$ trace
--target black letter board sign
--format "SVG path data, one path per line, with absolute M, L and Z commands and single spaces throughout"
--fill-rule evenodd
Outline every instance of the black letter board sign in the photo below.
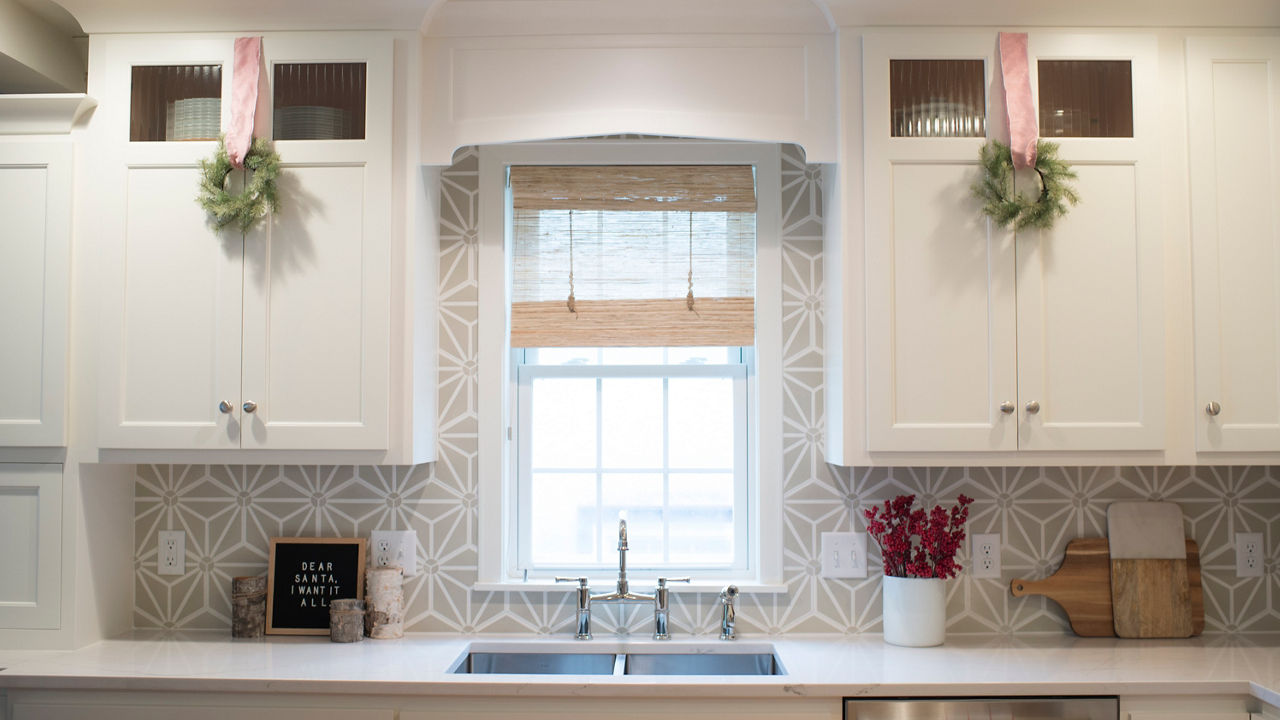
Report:
M 266 630 L 267 634 L 328 635 L 330 626 L 329 601 L 349 597 L 363 600 L 366 540 L 362 538 L 271 538 L 268 577 Z

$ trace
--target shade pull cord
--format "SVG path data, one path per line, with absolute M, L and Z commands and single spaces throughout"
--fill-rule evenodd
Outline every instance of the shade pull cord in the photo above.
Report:
M 692 312 L 700 318 L 700 314 L 695 308 L 695 298 L 693 290 L 693 212 L 689 211 L 689 260 L 688 283 L 688 292 L 686 298 L 687 309 Z
M 576 301 L 574 290 L 574 281 L 573 262 L 574 258 L 573 247 L 573 211 L 569 210 L 569 293 L 566 305 L 570 313 L 573 313 L 577 318 Z

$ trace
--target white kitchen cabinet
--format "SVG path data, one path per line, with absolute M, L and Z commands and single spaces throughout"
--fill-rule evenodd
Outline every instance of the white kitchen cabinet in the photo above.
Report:
M 0 463 L 0 555 L 0 621 L 0 629 L 11 630 L 55 629 L 59 627 L 61 603 L 62 503 L 63 474 L 61 464 Z
M 69 276 L 69 257 L 72 204 L 73 148 L 70 139 L 15 137 L 0 138 L 0 214 L 6 226 L 0 245 L 0 355 L 0 447 L 54 447 L 66 445 Z
M 867 445 L 870 452 L 1071 451 L 1155 450 L 1163 445 L 1163 346 L 1155 117 L 1155 43 L 1152 37 L 1031 33 L 1029 43 L 1034 93 L 1039 59 L 1099 59 L 1127 61 L 1132 74 L 1132 137 L 1053 137 L 1077 172 L 1081 202 L 1050 231 L 1014 233 L 997 228 L 982 216 L 968 189 L 978 177 L 978 151 L 986 137 L 894 136 L 889 73 L 891 60 L 980 60 L 988 137 L 1007 138 L 995 33 L 971 34 L 868 34 L 863 42 L 867 335 Z
M 1280 40 L 1274 37 L 1194 37 L 1187 40 L 1188 110 L 1195 346 L 1195 389 L 1196 441 L 1196 451 L 1273 452 L 1280 448 L 1280 269 L 1280 179 L 1275 168 L 1280 161 L 1280 144 L 1276 129 L 1280 119 Z
M 1193 713 L 1147 712 L 1132 712 L 1127 714 L 1127 720 L 1250 720 L 1252 714 L 1245 712 L 1215 712 Z
M 336 34 L 267 34 L 263 47 L 271 98 L 276 63 L 364 63 L 366 83 L 363 139 L 276 141 L 281 158 L 280 211 L 242 236 L 235 228 L 213 231 L 195 200 L 199 160 L 210 156 L 216 144 L 205 141 L 130 141 L 131 81 L 135 66 L 221 66 L 221 127 L 228 126 L 233 35 L 94 36 L 91 46 L 91 83 L 105 100 L 89 134 L 96 158 L 98 233 L 105 246 L 102 373 L 100 379 L 100 447 L 109 448 L 190 449 L 386 450 L 389 445 L 392 168 L 392 39 L 386 35 Z
M 201 707 L 189 705 L 69 704 L 34 702 L 14 702 L 12 720 L 168 720 L 179 717 L 189 720 L 394 720 L 394 712 L 390 710 L 341 709 L 337 708 L 220 706 Z
M 621 720 L 647 720 L 655 717 L 688 720 L 707 720 L 732 717 L 765 720 L 836 720 L 843 715 L 839 699 L 829 698 L 799 699 L 756 699 L 748 700 L 732 698 L 715 699 L 695 698 L 672 699 L 660 698 L 575 698 L 570 701 L 562 698 L 493 698 L 440 698 L 430 703 L 429 709 L 418 710 L 402 709 L 398 715 L 399 720 L 448 720 L 454 718 L 469 720 L 504 720 L 515 717 L 531 720 L 594 720 L 605 717 Z

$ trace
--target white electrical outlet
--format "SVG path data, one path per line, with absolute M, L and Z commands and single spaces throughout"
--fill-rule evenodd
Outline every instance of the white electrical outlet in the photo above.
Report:
M 158 531 L 158 548 L 157 571 L 159 575 L 185 575 L 185 533 L 181 531 L 163 531 Z
M 1261 577 L 1263 573 L 1264 554 L 1263 549 L 1263 533 L 1236 533 L 1236 573 L 1238 578 L 1251 577 Z
M 403 531 L 372 531 L 370 546 L 371 561 L 374 566 L 398 566 L 404 569 L 404 577 L 412 577 L 418 574 L 417 558 L 418 537 L 412 529 Z
M 826 532 L 821 534 L 821 577 L 834 579 L 847 578 L 867 578 L 867 534 L 856 532 Z
M 972 539 L 972 577 L 977 578 L 1001 578 L 1002 571 L 1000 534 L 973 534 Z

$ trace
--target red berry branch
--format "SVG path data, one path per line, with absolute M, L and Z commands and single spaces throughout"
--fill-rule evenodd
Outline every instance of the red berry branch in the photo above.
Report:
M 965 526 L 968 516 L 968 507 L 974 500 L 961 494 L 949 510 L 940 505 L 927 510 L 914 507 L 916 495 L 903 495 L 885 501 L 882 508 L 874 506 L 864 510 L 868 531 L 880 546 L 885 575 L 896 577 L 951 579 L 963 569 L 954 559 L 965 538 Z

